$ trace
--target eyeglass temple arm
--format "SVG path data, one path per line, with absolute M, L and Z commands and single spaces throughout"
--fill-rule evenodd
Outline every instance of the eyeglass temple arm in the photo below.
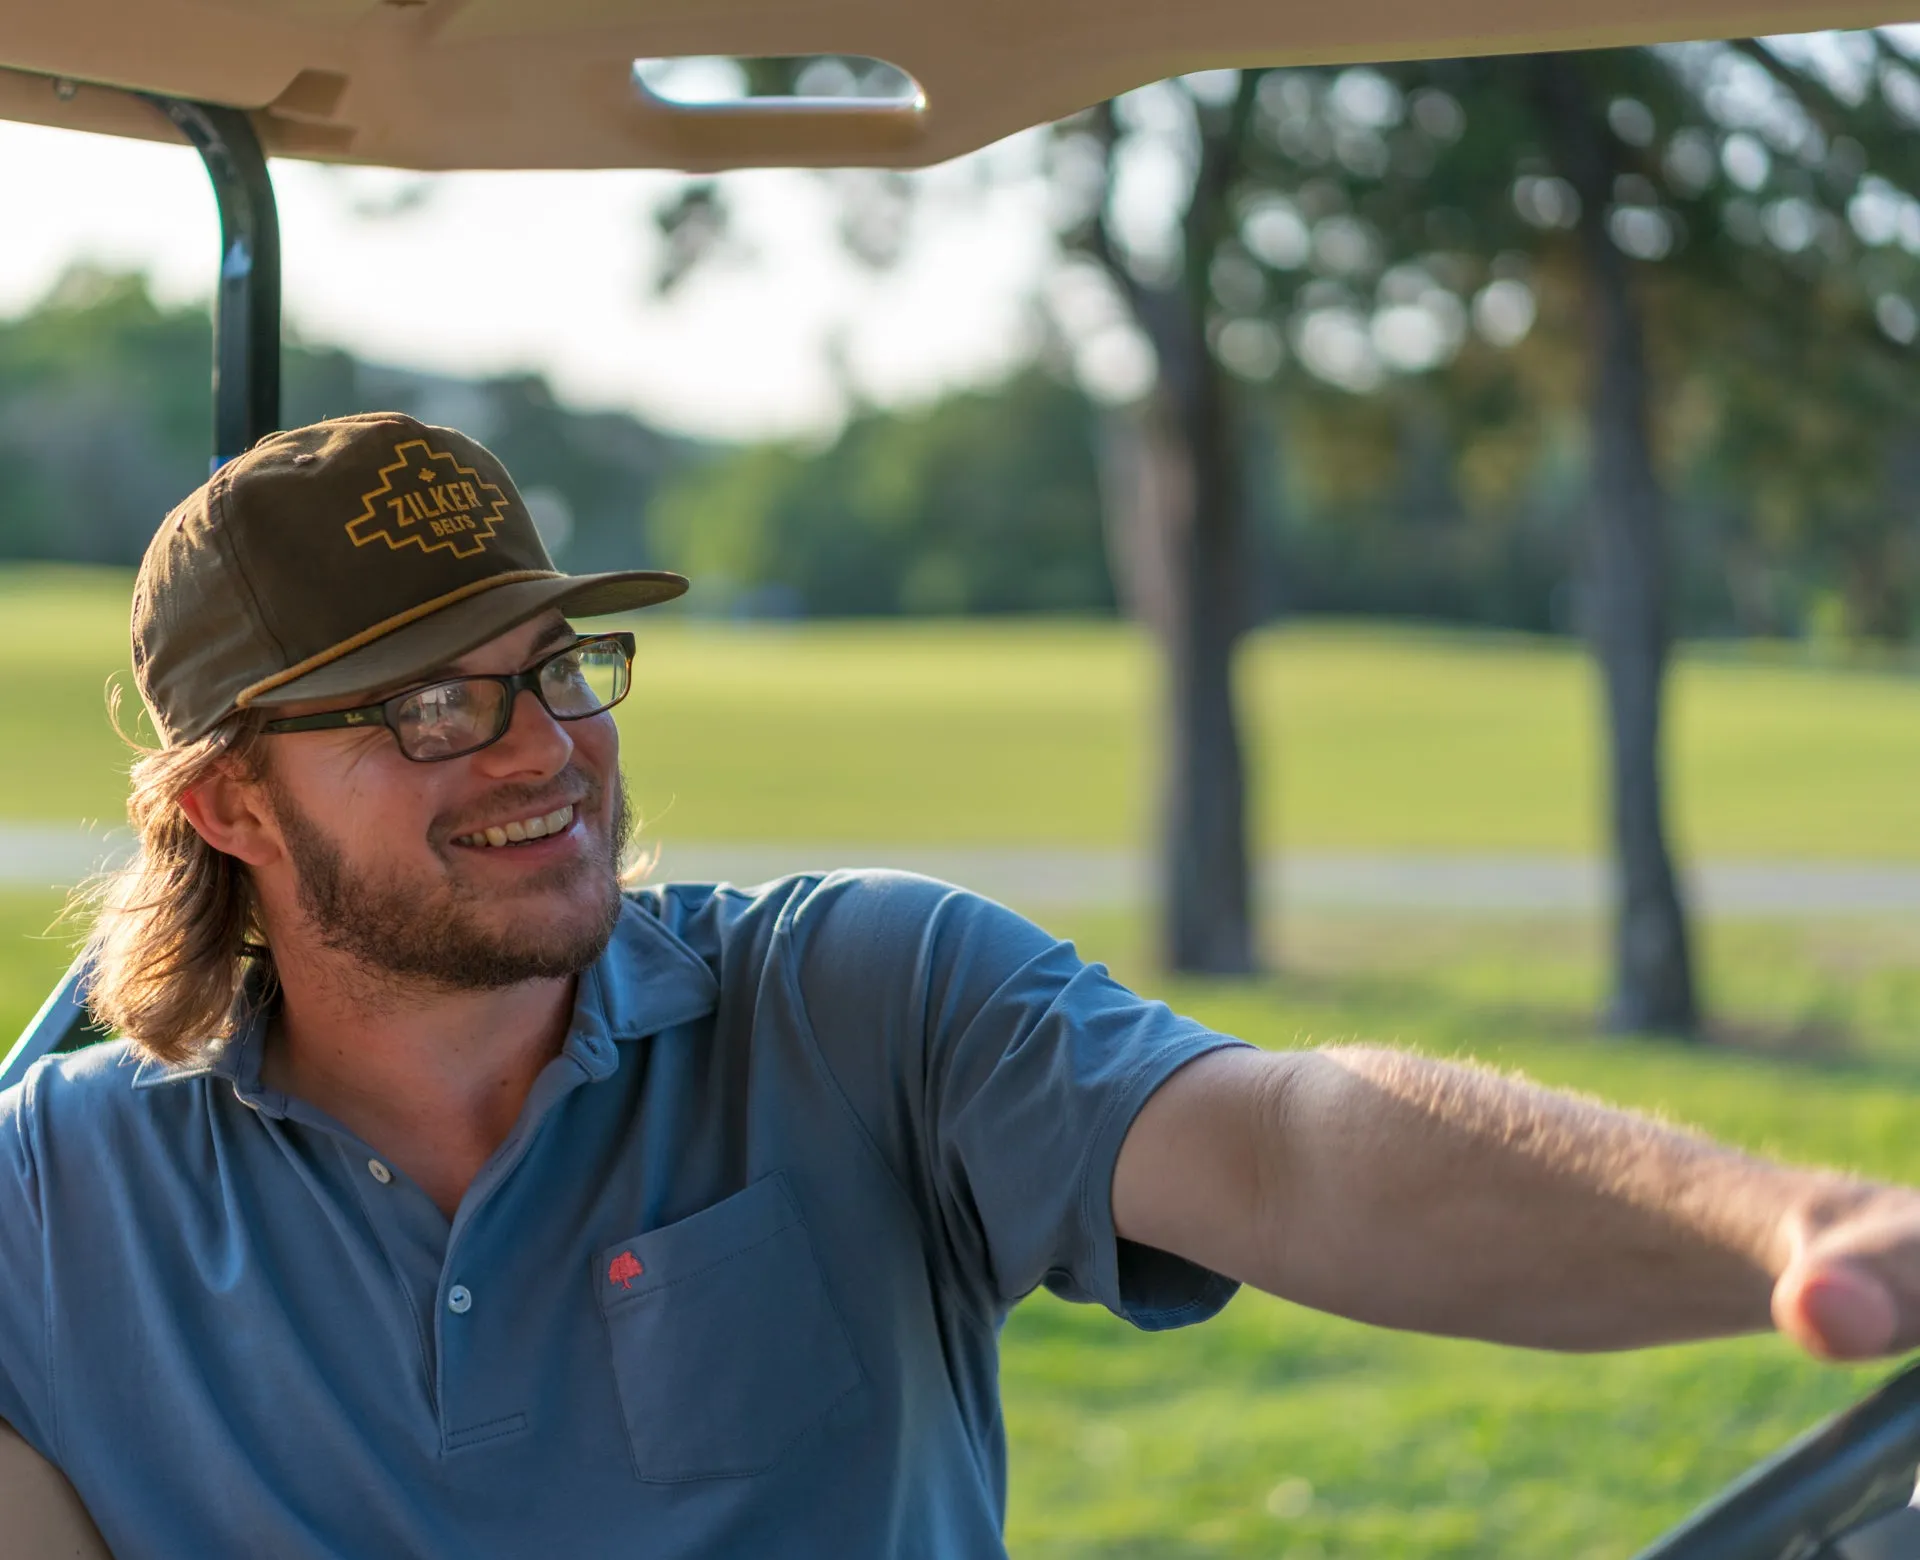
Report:
M 383 724 L 383 706 L 370 705 L 351 709 L 330 711 L 272 720 L 263 729 L 274 734 L 344 727 Z

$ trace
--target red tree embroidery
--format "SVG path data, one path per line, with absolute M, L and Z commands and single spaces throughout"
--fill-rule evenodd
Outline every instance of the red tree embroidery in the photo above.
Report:
M 608 1283 L 620 1283 L 623 1288 L 630 1289 L 632 1280 L 641 1277 L 644 1271 L 642 1265 L 631 1251 L 623 1251 L 612 1260 L 608 1272 Z

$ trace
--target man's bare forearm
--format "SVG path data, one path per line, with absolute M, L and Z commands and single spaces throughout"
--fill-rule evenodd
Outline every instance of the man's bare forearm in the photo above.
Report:
M 1277 1057 L 1261 1082 L 1256 1204 L 1261 1239 L 1245 1279 L 1305 1304 L 1386 1325 L 1565 1350 L 1621 1348 L 1765 1328 L 1776 1281 L 1811 1237 L 1873 1196 L 1873 1189 L 1836 1175 L 1767 1163 L 1655 1122 L 1482 1071 L 1381 1049 L 1355 1047 Z
M 1564 1350 L 1625 1348 L 1778 1326 L 1814 1355 L 1859 1359 L 1920 1347 L 1920 1191 L 1766 1162 L 1648 1120 L 1485 1072 L 1376 1048 L 1312 1052 L 1215 1051 L 1186 1065 L 1149 1098 L 1124 1140 L 1111 1185 L 1117 1232 L 1306 1304 L 1378 1324 Z

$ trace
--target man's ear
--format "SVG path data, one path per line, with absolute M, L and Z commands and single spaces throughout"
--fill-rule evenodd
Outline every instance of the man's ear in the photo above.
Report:
M 266 804 L 264 788 L 255 780 L 243 778 L 223 764 L 208 778 L 180 795 L 179 806 L 193 828 L 209 845 L 252 866 L 264 866 L 284 854 L 279 834 Z

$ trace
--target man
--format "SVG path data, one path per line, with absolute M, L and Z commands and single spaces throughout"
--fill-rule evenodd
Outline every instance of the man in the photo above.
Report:
M 163 746 L 135 767 L 132 809 L 142 853 L 107 895 L 96 933 L 95 1010 L 132 1039 L 42 1063 L 0 1108 L 0 1414 L 69 1475 L 118 1556 L 671 1555 L 972 1557 L 999 1553 L 1006 1476 L 996 1383 L 996 1333 L 1009 1307 L 1040 1283 L 1156 1330 L 1210 1317 L 1241 1282 L 1371 1322 L 1561 1349 L 1618 1348 L 1757 1328 L 1772 1320 L 1818 1354 L 1853 1358 L 1908 1347 L 1920 1336 L 1920 1196 L 1750 1159 L 1647 1122 L 1474 1071 L 1368 1049 L 1266 1055 L 1138 999 L 1027 922 L 959 890 L 897 873 L 806 876 L 752 889 L 619 886 L 626 818 L 611 715 L 627 688 L 632 638 L 578 634 L 567 617 L 644 606 L 685 587 L 669 574 L 556 575 L 505 470 L 459 433 L 376 414 L 279 434 L 223 469 L 162 525 L 135 586 L 135 673 Z

